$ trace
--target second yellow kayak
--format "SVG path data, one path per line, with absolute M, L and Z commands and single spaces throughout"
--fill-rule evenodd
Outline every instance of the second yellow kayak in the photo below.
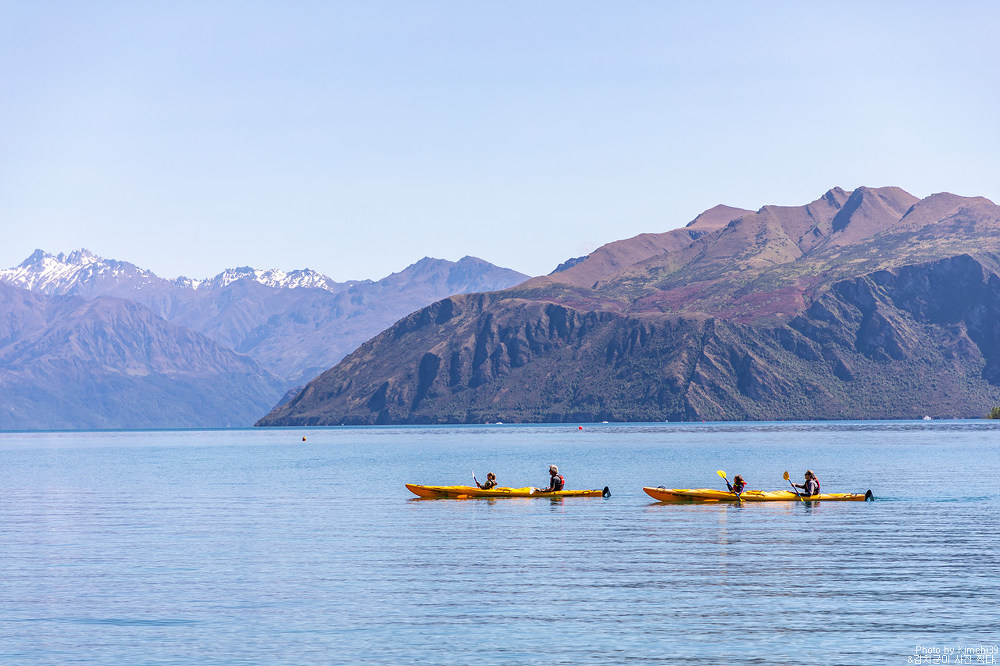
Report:
M 733 493 L 721 490 L 703 488 L 699 489 L 674 489 L 643 487 L 644 491 L 653 498 L 665 502 L 736 502 L 740 500 L 747 502 L 797 501 L 801 498 L 791 491 L 771 491 L 749 490 L 744 491 L 738 500 Z M 824 493 L 817 495 L 800 497 L 805 501 L 864 501 L 869 499 L 875 500 L 869 489 L 866 493 Z

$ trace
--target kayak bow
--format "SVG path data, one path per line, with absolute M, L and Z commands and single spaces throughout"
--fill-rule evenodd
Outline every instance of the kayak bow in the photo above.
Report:
M 610 491 L 607 486 L 602 490 L 567 490 L 547 492 L 539 491 L 532 487 L 517 488 L 499 487 L 487 490 L 468 486 L 433 486 L 414 484 L 405 484 L 408 490 L 422 498 L 437 499 L 507 498 L 528 498 L 599 497 L 610 497 Z
M 748 490 L 743 492 L 739 499 L 746 502 L 792 501 L 863 501 L 874 498 L 870 490 L 865 493 L 824 493 L 817 495 L 800 497 L 795 493 L 788 491 L 770 491 Z M 673 489 L 645 487 L 642 489 L 650 496 L 657 500 L 664 502 L 738 502 L 733 493 L 712 489 Z

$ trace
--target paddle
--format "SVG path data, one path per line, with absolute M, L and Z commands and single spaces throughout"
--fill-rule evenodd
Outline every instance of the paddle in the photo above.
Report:
M 793 490 L 800 501 L 804 501 L 794 485 L 790 480 L 790 476 L 788 471 L 783 472 L 783 478 L 789 482 L 793 489 Z
M 478 480 L 477 480 L 475 475 L 474 470 L 472 470 L 472 474 L 474 481 L 476 484 L 477 488 L 479 487 Z
M 742 503 L 742 499 L 739 494 L 734 491 L 726 476 L 725 471 L 721 470 L 717 470 L 717 474 L 722 478 L 723 478 L 726 483 L 727 487 L 731 493 L 735 495 L 739 503 Z

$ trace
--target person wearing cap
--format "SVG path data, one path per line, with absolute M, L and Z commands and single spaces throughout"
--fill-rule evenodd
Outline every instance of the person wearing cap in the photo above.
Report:
M 477 481 L 476 482 L 478 488 L 483 489 L 494 489 L 497 485 L 495 474 L 489 471 L 485 483 L 481 484 Z
M 794 487 L 803 489 L 803 496 L 811 496 L 820 494 L 820 484 L 818 479 L 812 471 L 813 470 L 807 470 L 804 475 L 805 481 L 803 484 L 792 484 Z
M 554 464 L 549 466 L 550 480 L 550 484 L 548 488 L 543 489 L 539 489 L 539 492 L 553 492 L 562 490 L 564 486 L 564 478 L 559 473 L 558 467 Z

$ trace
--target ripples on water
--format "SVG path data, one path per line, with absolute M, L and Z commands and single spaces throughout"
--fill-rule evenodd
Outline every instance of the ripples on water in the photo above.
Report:
M 905 664 L 917 645 L 953 647 L 1000 644 L 1000 555 L 997 544 L 1000 508 L 997 423 L 975 422 L 664 424 L 569 426 L 509 426 L 0 435 L 0 572 L 0 659 L 12 663 L 595 663 L 599 662 Z M 743 474 L 754 488 L 781 489 L 786 468 L 798 479 L 807 466 L 819 473 L 825 491 L 873 491 L 880 500 L 872 503 L 786 503 L 731 505 L 668 505 L 651 501 L 641 486 L 720 487 L 716 469 Z M 402 483 L 463 484 L 494 470 L 504 485 L 543 485 L 551 462 L 559 464 L 571 487 L 612 487 L 611 499 L 461 501 L 412 499 Z

